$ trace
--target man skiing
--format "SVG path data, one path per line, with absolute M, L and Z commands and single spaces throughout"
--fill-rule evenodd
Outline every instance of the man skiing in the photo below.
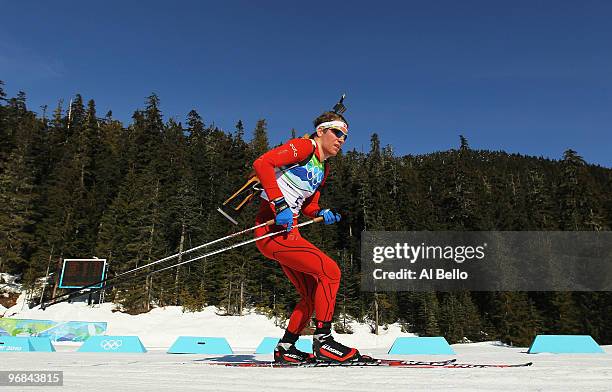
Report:
M 253 166 L 263 188 L 261 204 L 256 220 L 258 224 L 274 219 L 275 225 L 256 229 L 255 236 L 261 236 L 284 226 L 288 232 L 257 241 L 257 247 L 264 256 L 279 262 L 285 274 L 296 288 L 301 298 L 290 317 L 289 323 L 284 335 L 275 349 L 274 358 L 275 362 L 302 362 L 316 359 L 325 361 L 346 362 L 362 358 L 356 349 L 345 346 L 334 340 L 331 333 L 331 325 L 341 274 L 336 262 L 300 235 L 298 228 L 294 227 L 300 212 L 309 217 L 323 216 L 325 224 L 340 222 L 341 216 L 333 210 L 319 208 L 320 187 L 324 186 L 328 172 L 325 162 L 328 158 L 336 156 L 348 137 L 348 123 L 341 113 L 329 111 L 314 119 L 315 132 L 308 138 L 294 139 L 264 154 L 255 161 Z M 313 338 L 313 355 L 298 350 L 295 345 L 302 331 L 308 324 L 314 310 L 316 314 L 316 328 Z

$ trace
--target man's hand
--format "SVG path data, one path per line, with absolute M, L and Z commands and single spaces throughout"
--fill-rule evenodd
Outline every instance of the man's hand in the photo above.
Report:
M 341 220 L 341 215 L 329 209 L 324 209 L 320 211 L 319 210 L 318 216 L 322 216 L 324 219 L 324 223 L 328 225 L 331 224 L 338 222 Z
M 275 224 L 281 226 L 286 226 L 287 232 L 291 231 L 293 222 L 293 214 L 291 210 L 283 197 L 273 201 L 275 208 Z

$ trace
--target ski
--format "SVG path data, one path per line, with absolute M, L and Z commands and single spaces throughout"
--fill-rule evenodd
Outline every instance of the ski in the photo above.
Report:
M 485 364 L 463 363 L 454 363 L 447 365 L 441 367 L 448 368 L 513 368 L 528 367 L 533 365 L 533 362 L 524 362 L 526 363 L 512 364 Z
M 336 366 L 343 367 L 362 367 L 377 366 L 401 368 L 411 368 L 432 369 L 436 368 L 457 369 L 482 368 L 514 368 L 527 367 L 532 365 L 532 362 L 529 362 L 517 364 L 487 364 L 465 363 L 459 363 L 451 362 L 446 364 L 440 363 L 436 364 L 428 363 L 410 363 L 406 361 L 374 362 L 363 362 L 357 361 L 355 362 L 340 363 L 328 362 L 321 362 L 298 364 L 297 367 L 332 367 Z M 289 365 L 293 367 L 297 365 Z
M 489 364 L 467 363 L 457 363 L 455 359 L 440 361 L 410 361 L 399 359 L 372 359 L 374 358 L 360 361 L 340 362 L 315 361 L 311 362 L 295 363 L 278 363 L 271 361 L 222 362 L 205 361 L 204 364 L 211 365 L 218 365 L 230 367 L 260 367 L 283 368 L 302 368 L 325 367 L 385 367 L 408 368 L 452 368 L 456 369 L 481 368 L 518 368 L 531 366 L 533 362 L 528 362 L 516 364 Z
M 451 364 L 457 361 L 455 359 L 451 359 L 439 361 L 419 361 L 399 359 L 375 359 L 371 358 L 368 360 L 372 360 L 379 363 L 383 365 L 392 366 L 419 366 L 417 365 L 426 366 L 443 366 Z
M 217 365 L 232 367 L 273 367 L 277 368 L 314 367 L 351 367 L 382 366 L 394 367 L 411 366 L 438 367 L 453 364 L 457 359 L 452 359 L 440 361 L 412 361 L 400 359 L 376 359 L 365 356 L 364 360 L 345 362 L 314 361 L 310 362 L 294 363 L 279 363 L 271 361 L 255 361 L 233 362 L 221 362 L 205 361 L 204 364 Z

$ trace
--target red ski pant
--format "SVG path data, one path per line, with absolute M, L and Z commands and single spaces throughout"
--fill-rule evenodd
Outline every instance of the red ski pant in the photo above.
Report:
M 301 236 L 296 227 L 298 219 L 294 219 L 294 227 L 291 232 L 266 238 L 255 243 L 262 254 L 268 258 L 279 262 L 285 274 L 298 291 L 301 298 L 291 315 L 287 330 L 292 333 L 300 334 L 309 321 L 314 311 L 318 321 L 331 321 L 334 313 L 337 292 L 339 287 L 341 272 L 336 262 L 315 246 Z M 263 202 L 256 220 L 258 224 L 274 218 L 272 210 Z M 282 230 L 281 226 L 272 225 L 264 227 L 255 230 L 255 236 L 260 236 L 270 232 Z

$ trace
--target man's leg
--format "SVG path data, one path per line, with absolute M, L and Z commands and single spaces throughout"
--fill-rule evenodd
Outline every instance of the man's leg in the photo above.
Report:
M 337 292 L 339 287 L 341 273 L 335 261 L 302 237 L 296 229 L 288 233 L 256 242 L 258 247 L 266 257 L 279 261 L 283 267 L 315 278 L 317 282 L 314 297 L 314 305 L 317 318 L 317 327 L 314 338 L 313 345 L 314 351 L 318 359 L 343 362 L 359 358 L 359 353 L 356 349 L 345 346 L 335 341 L 331 334 L 331 322 L 333 317 Z M 296 321 L 295 332 L 300 324 Z M 289 334 L 288 338 L 296 338 Z
M 306 294 L 314 299 L 314 309 L 318 319 L 326 321 L 331 321 L 335 310 L 336 296 L 339 286 L 341 274 L 340 270 L 334 260 L 333 260 L 309 242 L 301 237 L 287 240 L 274 238 L 272 241 L 276 244 L 273 254 L 274 259 L 279 261 L 284 268 L 289 268 L 291 271 L 312 277 L 311 283 L 315 283 L 308 286 L 311 292 Z
M 257 241 L 256 245 L 262 254 L 267 258 L 278 261 L 281 265 L 296 273 L 300 273 L 310 276 L 317 284 L 314 293 L 314 305 L 318 320 L 331 321 L 334 313 L 337 292 L 339 287 L 341 272 L 336 262 L 311 243 L 302 237 L 298 229 L 294 227 L 292 231 Z M 258 224 L 273 218 L 273 214 L 269 207 L 262 204 L 256 220 Z M 272 225 L 256 229 L 254 233 L 256 237 L 281 229 L 279 226 Z M 297 332 L 298 325 L 290 331 Z M 291 282 L 298 287 L 299 283 Z M 311 291 L 308 296 L 313 297 Z M 297 225 L 296 219 L 293 226 Z
M 314 355 L 297 349 L 296 344 L 303 329 L 307 325 L 314 310 L 314 295 L 317 283 L 315 279 L 310 276 L 281 265 L 284 273 L 297 289 L 301 298 L 291 314 L 288 326 L 283 336 L 280 340 L 274 351 L 274 358 L 276 362 L 300 362 L 309 361 L 314 359 Z
M 314 296 L 317 285 L 316 279 L 311 276 L 298 271 L 292 270 L 291 268 L 281 265 L 284 273 L 296 288 L 301 298 L 294 309 L 291 315 L 287 329 L 289 333 L 299 336 L 309 322 L 314 310 Z

